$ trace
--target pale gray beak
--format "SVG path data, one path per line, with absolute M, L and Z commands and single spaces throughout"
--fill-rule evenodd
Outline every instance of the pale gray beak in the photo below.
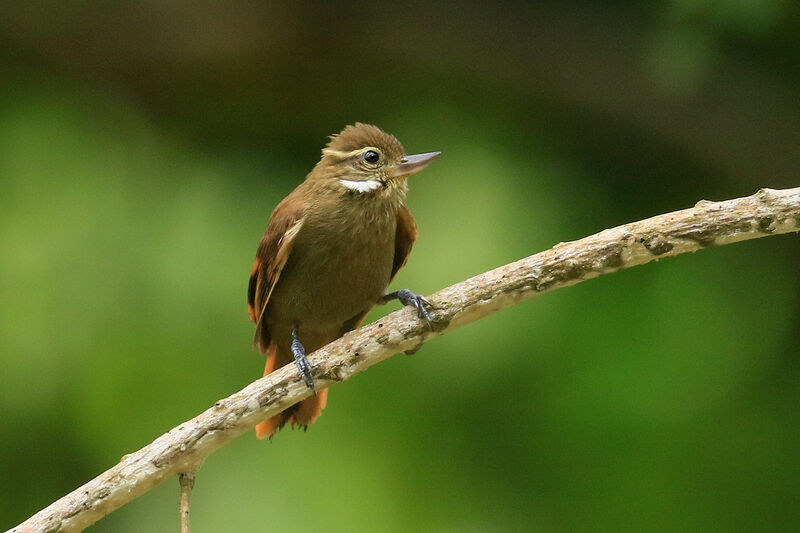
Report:
M 442 153 L 440 152 L 429 152 L 420 154 L 403 156 L 403 158 L 393 171 L 393 177 L 404 177 L 416 173 L 424 168 L 437 157 Z

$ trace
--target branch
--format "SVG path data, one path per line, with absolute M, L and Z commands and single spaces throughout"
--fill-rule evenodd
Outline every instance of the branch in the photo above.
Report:
M 753 196 L 721 202 L 700 201 L 692 208 L 662 215 L 610 229 L 574 242 L 561 243 L 548 250 L 468 279 L 429 296 L 435 307 L 432 330 L 409 309 L 402 309 L 348 334 L 313 353 L 309 359 L 319 389 L 345 380 L 396 353 L 417 350 L 429 339 L 542 293 L 657 259 L 759 237 L 800 231 L 800 191 L 799 187 L 785 190 L 762 189 Z M 79 531 L 146 492 L 164 480 L 184 472 L 194 472 L 207 457 L 234 438 L 251 429 L 259 422 L 308 397 L 310 393 L 294 366 L 290 364 L 253 383 L 160 437 L 144 448 L 123 457 L 118 464 L 36 514 L 10 532 L 68 532 Z
M 190 500 L 191 494 L 195 481 L 195 473 L 180 473 L 178 476 L 181 489 L 180 505 L 181 533 L 190 533 L 190 519 L 189 515 L 190 511 Z

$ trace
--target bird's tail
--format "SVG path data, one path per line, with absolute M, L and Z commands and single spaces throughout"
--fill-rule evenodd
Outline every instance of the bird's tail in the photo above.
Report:
M 327 388 L 317 392 L 316 396 L 311 397 L 288 408 L 282 412 L 256 425 L 256 436 L 260 439 L 271 437 L 288 422 L 294 430 L 295 424 L 303 428 L 311 424 L 319 417 L 327 402 Z M 267 351 L 268 355 L 264 372 L 265 376 L 287 363 L 294 360 L 292 356 L 280 353 L 276 343 L 270 343 Z

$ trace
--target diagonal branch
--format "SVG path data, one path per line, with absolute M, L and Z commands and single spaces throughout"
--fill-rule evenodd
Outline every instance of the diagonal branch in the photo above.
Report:
M 548 250 L 479 275 L 442 290 L 429 297 L 435 307 L 432 330 L 409 309 L 402 309 L 330 343 L 308 357 L 319 389 L 345 380 L 396 353 L 416 350 L 427 340 L 541 293 L 654 260 L 710 247 L 771 235 L 800 231 L 800 187 L 786 190 L 763 189 L 752 196 L 721 202 L 700 201 L 695 207 L 616 227 L 574 242 L 561 243 Z M 14 528 L 11 532 L 66 532 L 79 531 L 144 493 L 166 479 L 185 472 L 194 472 L 208 456 L 234 438 L 251 429 L 258 423 L 310 395 L 294 365 L 287 365 L 215 404 L 203 413 L 171 430 L 145 447 L 125 457 L 116 465 Z

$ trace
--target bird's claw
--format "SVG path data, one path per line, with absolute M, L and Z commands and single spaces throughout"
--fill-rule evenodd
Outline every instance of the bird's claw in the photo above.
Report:
M 429 326 L 432 328 L 432 323 L 428 308 L 433 308 L 433 304 L 428 299 L 421 295 L 418 295 L 407 289 L 397 290 L 396 297 L 403 305 L 415 307 L 419 319 L 425 319 Z
M 315 395 L 316 397 L 316 392 L 313 379 L 312 380 L 311 373 L 312 369 L 307 359 L 304 346 L 302 344 L 299 340 L 297 332 L 297 327 L 293 331 L 293 339 L 291 345 L 291 349 L 294 356 L 295 362 L 302 379 Z

